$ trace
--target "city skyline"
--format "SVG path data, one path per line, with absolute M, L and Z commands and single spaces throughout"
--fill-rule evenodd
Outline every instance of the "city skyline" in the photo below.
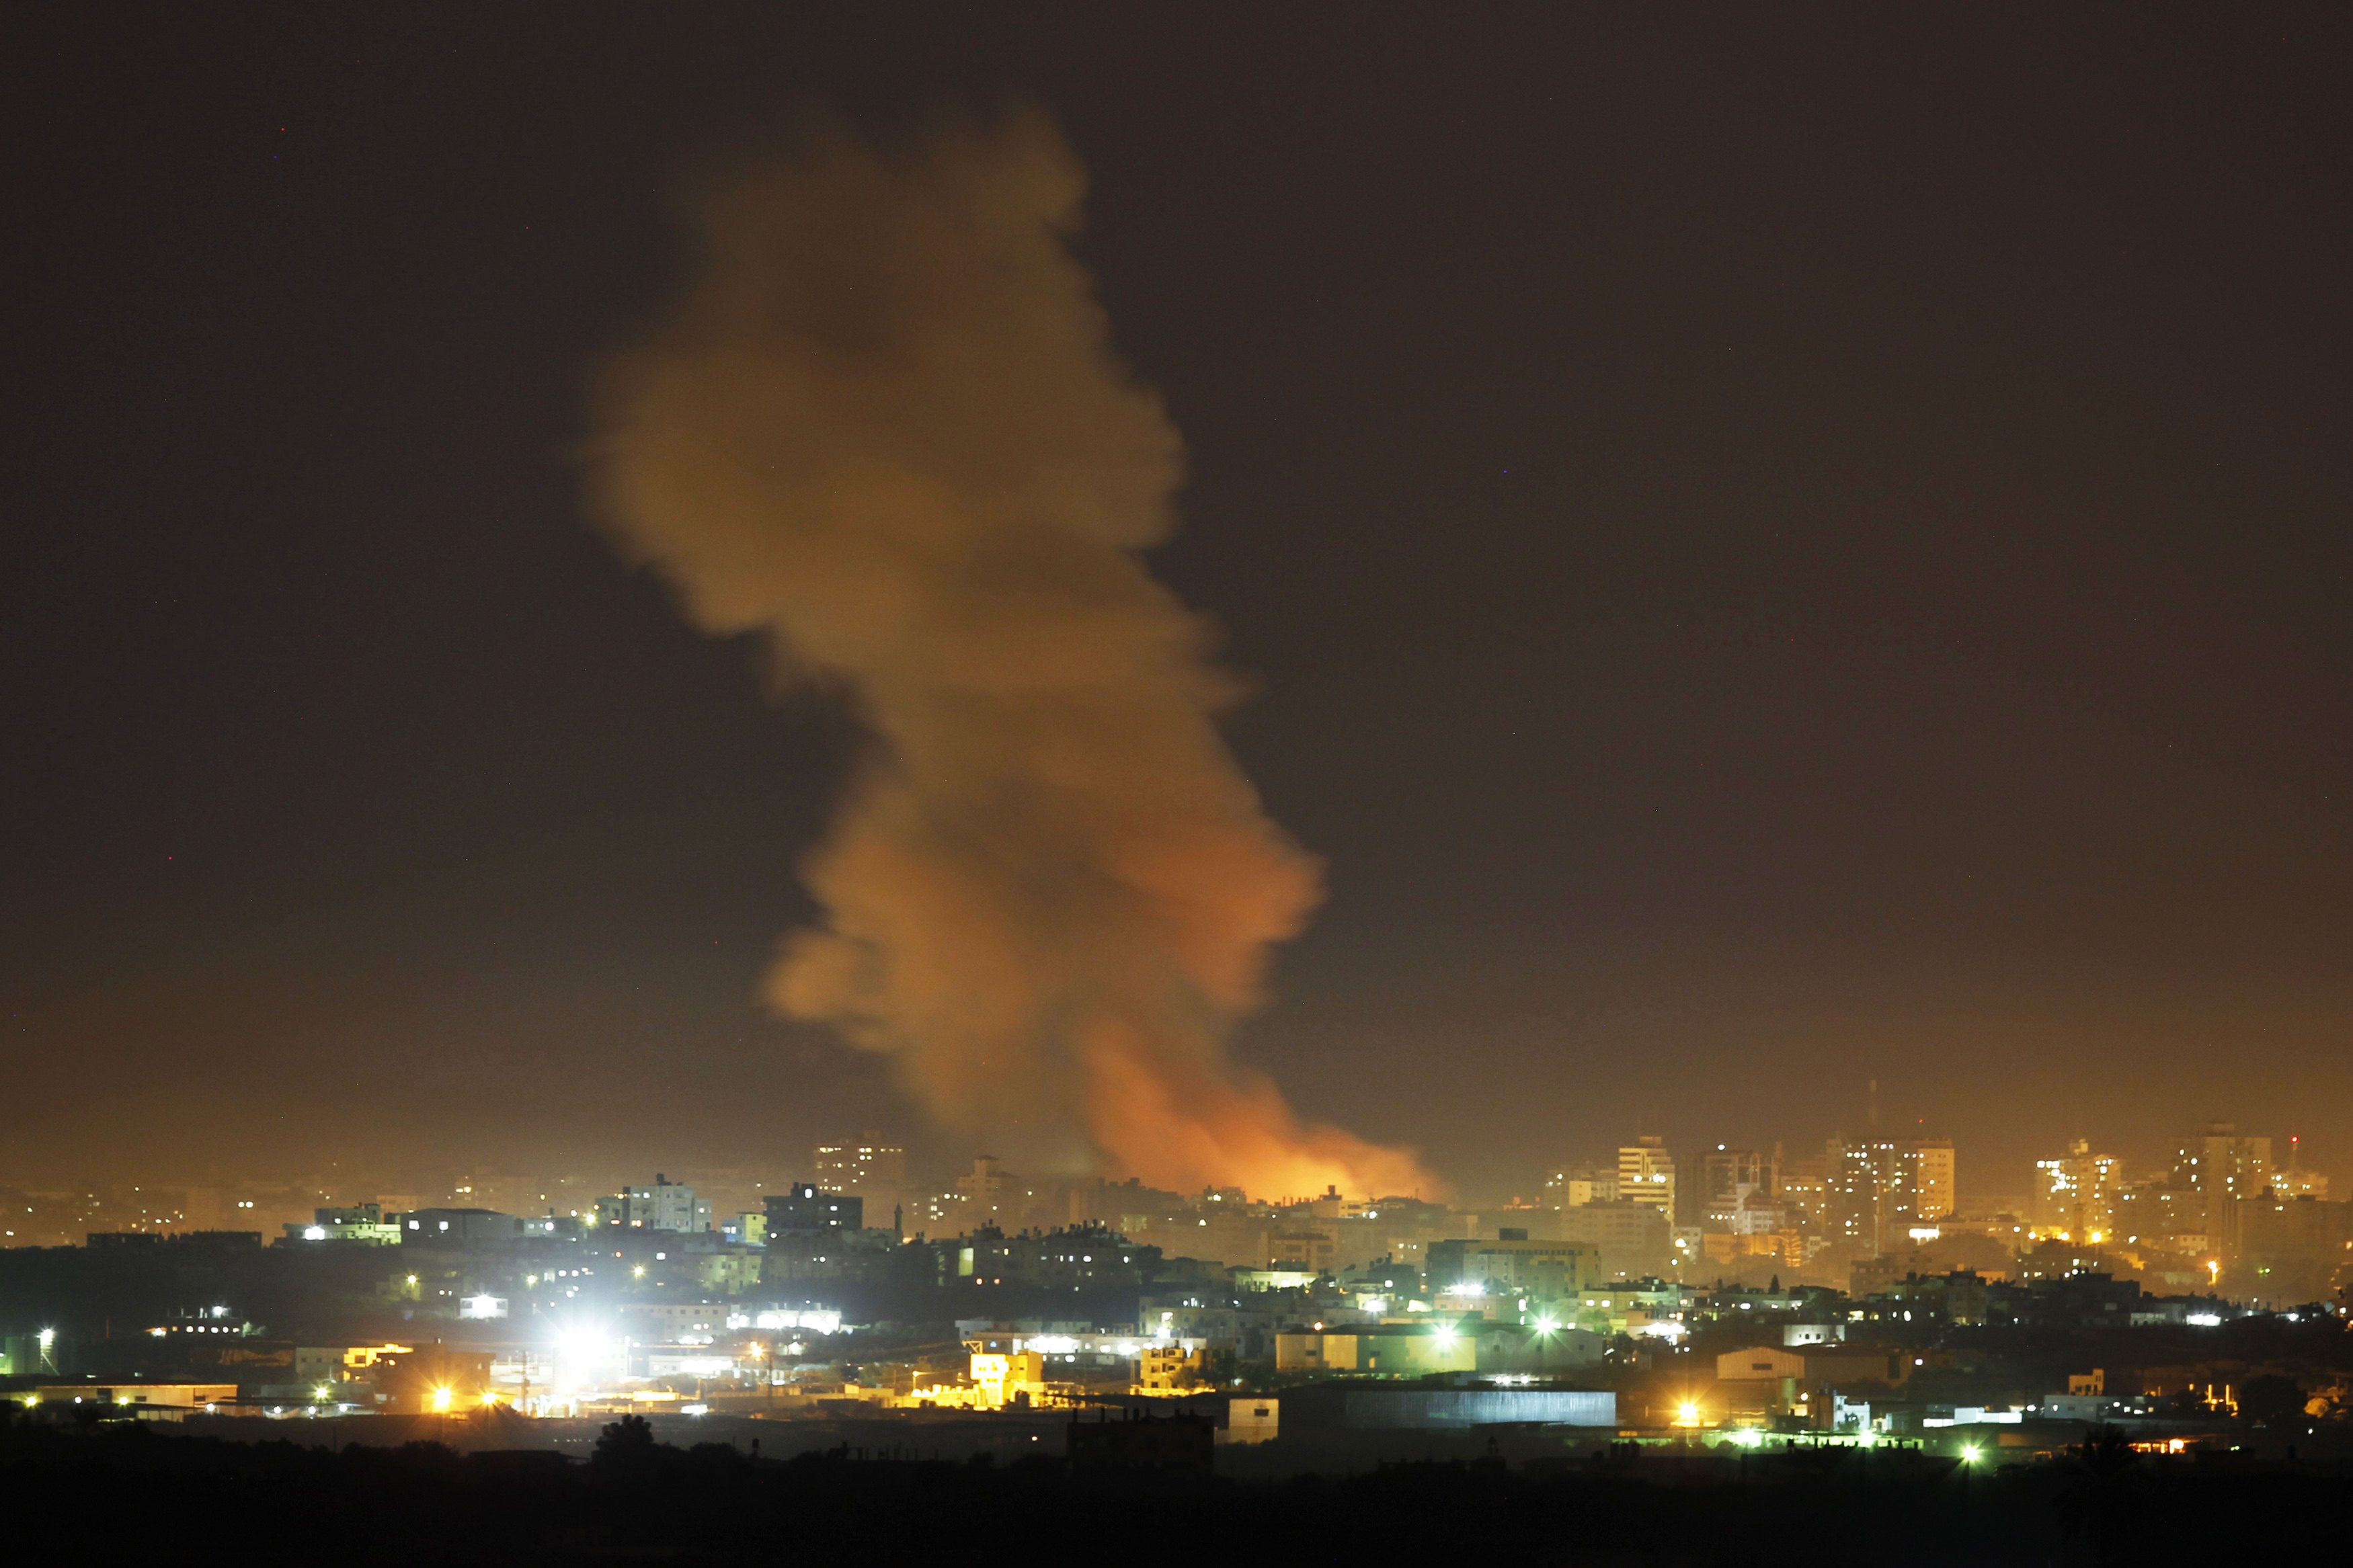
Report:
M 827 1142 L 794 1149 L 732 1150 L 716 1158 L 694 1157 L 681 1147 L 642 1147 L 627 1142 L 590 1152 L 539 1153 L 514 1146 L 501 1158 L 345 1157 L 301 1167 L 259 1168 L 230 1156 L 197 1162 L 148 1156 L 126 1173 L 116 1161 L 78 1169 L 20 1162 L 0 1165 L 0 1189 L 44 1193 L 56 1199 L 90 1188 L 121 1194 L 138 1186 L 170 1191 L 196 1187 L 227 1194 L 246 1188 L 291 1194 L 297 1205 L 369 1199 L 385 1194 L 450 1196 L 469 1182 L 495 1178 L 521 1189 L 557 1188 L 576 1196 L 607 1174 L 640 1168 L 695 1172 L 732 1188 L 806 1180 L 829 1183 L 862 1142 L 889 1148 L 911 1191 L 941 1188 L 988 1150 L 917 1125 L 912 1134 L 834 1131 Z M 1866 1086 L 1858 1112 L 1820 1135 L 1676 1138 L 1630 1123 L 1617 1137 L 1560 1144 L 1548 1158 L 1520 1159 L 1498 1180 L 1484 1184 L 1449 1184 L 1430 1194 L 1474 1210 L 1537 1200 L 1564 1172 L 1617 1167 L 1620 1152 L 1640 1135 L 1695 1163 L 1715 1149 L 1783 1150 L 1790 1161 L 1815 1157 L 1828 1143 L 1880 1138 L 1935 1140 L 1959 1152 L 1957 1199 L 1977 1208 L 2007 1207 L 2028 1214 L 2049 1164 L 2082 1149 L 2142 1175 L 2171 1169 L 2197 1129 L 2224 1121 L 2268 1142 L 2279 1170 L 2295 1163 L 2325 1192 L 2353 1193 L 2345 1172 L 2298 1131 L 2203 1117 L 2128 1139 L 2073 1135 L 2030 1151 L 2024 1159 L 1986 1158 L 1972 1142 L 1915 1118 L 1873 1123 L 1871 1086 Z M 1094 1173 L 1040 1167 L 1038 1173 L 1058 1182 L 1095 1179 Z M 81 1233 L 69 1224 L 50 1233 L 52 1243 L 71 1239 Z
M 1908 1222 L 2015 1220 L 2023 1241 L 2143 1242 L 2137 1230 L 2204 1232 L 2189 1246 L 2221 1252 L 2226 1201 L 2328 1199 L 2333 1181 L 2294 1133 L 2284 1137 L 2212 1121 L 2176 1136 L 2163 1158 L 2128 1157 L 2079 1137 L 2021 1169 L 1980 1170 L 1953 1140 L 1918 1127 L 1873 1127 L 1813 1143 L 1672 1145 L 1656 1134 L 1629 1134 L 1613 1148 L 1547 1162 L 1506 1193 L 1336 1191 L 1332 1198 L 1360 1204 L 1402 1198 L 1450 1211 L 1473 1228 L 1499 1215 L 1629 1202 L 1651 1205 L 1693 1232 L 1781 1228 L 1744 1224 L 1743 1205 L 1801 1194 L 1802 1217 L 1785 1224 L 1835 1242 L 1869 1242 L 1864 1256 L 1897 1251 Z M 342 1168 L 287 1180 L 248 1173 L 237 1181 L 0 1184 L 0 1192 L 40 1200 L 37 1234 L 9 1229 L 16 1245 L 71 1245 L 87 1233 L 293 1228 L 272 1215 L 321 1204 L 372 1203 L 393 1210 L 432 1201 L 578 1218 L 596 1214 L 624 1162 L 607 1156 L 537 1173 L 481 1164 L 461 1171 L 390 1173 Z M 1007 1161 L 984 1153 L 960 1159 L 870 1130 L 814 1146 L 800 1156 L 731 1167 L 681 1166 L 681 1190 L 723 1194 L 738 1204 L 800 1183 L 863 1197 L 880 1212 L 905 1203 L 908 1229 L 971 1225 L 996 1212 L 994 1203 L 962 1204 L 1018 1181 L 1052 1211 L 1067 1194 L 1110 1190 L 1117 1180 L 1050 1170 L 1011 1173 Z M 1123 1185 L 1187 1202 L 1220 1191 L 1265 1209 L 1319 1204 L 1323 1196 L 1210 1185 L 1188 1194 L 1128 1180 Z M 661 1228 L 717 1229 L 706 1202 L 690 1225 L 664 1218 Z M 1842 1192 L 1847 1220 L 1831 1217 Z

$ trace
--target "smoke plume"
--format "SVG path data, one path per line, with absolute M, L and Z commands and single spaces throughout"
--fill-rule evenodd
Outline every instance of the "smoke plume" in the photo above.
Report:
M 1295 933 L 1319 895 L 1316 867 L 1270 823 L 1212 722 L 1235 688 L 1208 660 L 1204 626 L 1147 574 L 1138 553 L 1168 535 L 1182 449 L 1158 399 L 1116 361 L 1088 275 L 1069 252 L 1085 182 L 1073 154 L 1041 114 L 1016 111 L 879 148 L 831 122 L 807 125 L 778 153 L 703 184 L 690 207 L 700 251 L 691 286 L 646 339 L 611 366 L 603 407 L 603 498 L 627 548 L 665 574 L 708 632 L 766 634 L 791 667 L 840 684 L 874 738 L 832 828 L 804 869 L 824 924 L 788 936 L 765 986 L 774 1006 L 894 1058 L 908 1088 L 939 1121 L 1039 1153 L 1086 1154 L 1103 1170 L 1178 1189 L 1239 1183 L 1261 1194 L 1396 1193 L 1430 1184 L 1409 1154 L 1297 1120 L 1271 1082 L 1237 1069 L 1224 1051 L 1230 1023 L 1257 1004 L 1269 946 Z

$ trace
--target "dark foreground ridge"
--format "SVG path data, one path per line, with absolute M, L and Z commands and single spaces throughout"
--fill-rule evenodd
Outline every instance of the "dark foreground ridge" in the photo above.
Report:
M 2325 1560 L 2341 1542 L 2348 1457 L 2153 1458 L 2100 1436 L 2054 1462 L 1986 1474 L 1918 1452 L 1804 1451 L 1735 1458 L 1639 1456 L 1628 1449 L 1513 1467 L 1499 1458 L 1393 1465 L 1357 1474 L 1253 1482 L 1143 1468 L 1090 1474 L 1056 1457 L 957 1463 L 839 1449 L 773 1460 L 719 1444 L 670 1447 L 632 1417 L 610 1426 L 586 1463 L 544 1450 L 459 1453 L 436 1443 L 341 1448 L 168 1435 L 130 1424 L 8 1423 L 0 1432 L 0 1498 L 20 1532 L 43 1521 L 120 1561 L 151 1551 L 182 1561 L 548 1563 L 647 1557 L 668 1562 L 1088 1560 L 1197 1563 L 1246 1545 L 1254 1556 L 1313 1562 L 1500 1561 L 1572 1564 L 1816 1563 L 1848 1552 L 1905 1563 L 2080 1563 Z

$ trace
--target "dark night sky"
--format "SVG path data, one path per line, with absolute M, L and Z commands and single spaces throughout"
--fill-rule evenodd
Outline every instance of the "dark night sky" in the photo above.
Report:
M 1859 1122 L 1865 1078 L 1895 1116 L 1959 1138 L 1965 1189 L 2021 1190 L 2021 1162 L 2076 1132 L 2146 1156 L 2195 1118 L 2295 1131 L 2340 1173 L 2353 1125 L 2353 742 L 2348 26 L 2341 10 L 1670 8 L 1566 17 L 1562 8 L 1130 7 L 60 8 L 10 23 L 5 771 L 5 1177 L 287 1168 L 324 1156 L 524 1164 L 562 1151 L 676 1166 L 793 1162 L 815 1134 L 914 1124 L 877 1063 L 761 1016 L 751 997 L 776 936 L 807 910 L 793 874 L 839 782 L 849 728 L 821 700 L 771 700 L 754 648 L 703 638 L 586 523 L 577 452 L 587 366 L 659 300 L 677 268 L 664 194 L 701 148 L 820 94 L 874 124 L 1018 89 L 1051 107 L 1094 174 L 1089 258 L 1124 352 L 1166 394 L 1192 453 L 1184 531 L 1155 562 L 1261 687 L 1230 732 L 1276 817 L 1330 864 L 1330 900 L 1239 1046 L 1312 1112 L 1423 1148 L 1476 1192 L 1630 1133 L 1798 1143 Z

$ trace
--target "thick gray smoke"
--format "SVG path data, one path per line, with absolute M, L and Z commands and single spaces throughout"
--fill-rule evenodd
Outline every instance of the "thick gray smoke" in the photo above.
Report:
M 1019 110 L 881 150 L 828 122 L 703 185 L 691 210 L 700 249 L 691 285 L 657 329 L 611 367 L 603 405 L 602 492 L 625 545 L 674 583 L 696 623 L 713 633 L 765 632 L 790 662 L 841 682 L 876 741 L 806 875 L 826 923 L 788 936 L 767 985 L 776 1006 L 894 1058 L 908 1087 L 942 1122 L 1031 1147 L 1083 1148 L 1104 1169 L 1168 1187 L 1238 1183 L 1261 1194 L 1399 1192 L 1430 1184 L 1409 1154 L 1298 1121 L 1269 1082 L 1237 1071 L 1223 1048 L 1231 1020 L 1256 1005 L 1269 946 L 1293 934 L 1319 896 L 1315 867 L 1270 822 L 1212 723 L 1232 688 L 1207 658 L 1204 626 L 1148 574 L 1137 553 L 1169 532 L 1182 450 L 1159 401 L 1116 361 L 1088 277 L 1069 252 L 1085 182 L 1075 158 L 1042 114 Z

